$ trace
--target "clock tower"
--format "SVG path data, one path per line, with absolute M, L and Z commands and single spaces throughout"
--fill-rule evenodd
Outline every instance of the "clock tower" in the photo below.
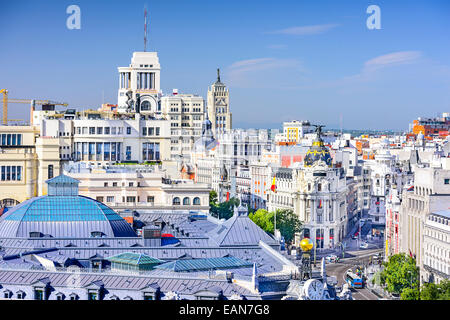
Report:
M 208 116 L 212 124 L 212 129 L 215 134 L 220 134 L 231 130 L 232 126 L 232 115 L 230 111 L 229 102 L 229 91 L 227 87 L 221 82 L 220 77 L 220 71 L 221 70 L 217 69 L 217 80 L 208 88 L 207 103 Z

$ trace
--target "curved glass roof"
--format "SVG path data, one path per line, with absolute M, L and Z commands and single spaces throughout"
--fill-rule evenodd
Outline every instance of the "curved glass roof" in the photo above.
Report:
M 21 237 L 30 237 L 31 234 L 40 233 L 44 236 L 63 238 L 84 238 L 96 236 L 113 237 L 135 237 L 137 236 L 132 227 L 119 215 L 110 208 L 102 203 L 93 199 L 82 196 L 69 196 L 44 196 L 33 198 L 21 203 L 4 214 L 0 219 L 0 237 L 12 238 Z
M 51 197 L 44 196 L 28 200 L 9 210 L 8 214 L 4 220 L 23 221 L 106 221 L 123 220 L 120 216 L 107 206 L 93 199 L 82 196 L 63 196 Z

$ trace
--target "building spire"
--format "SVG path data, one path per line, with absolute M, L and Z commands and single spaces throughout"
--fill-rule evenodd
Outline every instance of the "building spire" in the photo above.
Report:
M 220 70 L 221 69 L 217 68 L 217 82 L 221 82 L 220 79 Z

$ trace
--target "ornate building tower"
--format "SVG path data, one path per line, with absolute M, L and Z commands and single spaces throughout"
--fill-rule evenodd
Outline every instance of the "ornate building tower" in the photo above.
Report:
M 330 154 L 321 137 L 321 126 L 316 126 L 316 130 L 317 136 L 313 143 L 304 160 L 304 168 L 299 176 L 300 185 L 299 198 L 300 219 L 305 222 L 304 229 L 304 236 L 312 239 L 317 249 L 324 249 L 331 248 L 338 244 L 344 237 L 346 233 L 347 219 L 346 188 L 346 180 L 343 168 L 333 168 Z
M 128 112 L 148 113 L 153 114 L 161 111 L 160 98 L 160 66 L 157 52 L 134 52 L 129 67 L 119 67 L 118 111 L 121 113 Z
M 228 131 L 232 128 L 232 115 L 230 111 L 229 102 L 229 91 L 224 84 L 220 81 L 220 71 L 221 70 L 217 69 L 217 78 L 216 82 L 211 85 L 208 89 L 207 100 L 207 105 L 208 115 L 212 123 L 212 127 L 213 131 L 216 135 Z

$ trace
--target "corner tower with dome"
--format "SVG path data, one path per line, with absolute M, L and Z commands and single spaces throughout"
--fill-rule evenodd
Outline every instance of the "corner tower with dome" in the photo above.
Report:
M 344 168 L 338 167 L 333 167 L 331 155 L 321 136 L 323 126 L 316 126 L 316 137 L 313 142 L 304 159 L 303 163 L 296 168 L 298 192 L 295 201 L 296 213 L 304 224 L 303 234 L 296 241 L 300 241 L 303 237 L 310 238 L 313 242 L 317 249 L 327 249 L 335 247 L 341 242 L 347 232 L 347 223 L 349 218 L 347 212 L 346 185 L 346 179 Z

